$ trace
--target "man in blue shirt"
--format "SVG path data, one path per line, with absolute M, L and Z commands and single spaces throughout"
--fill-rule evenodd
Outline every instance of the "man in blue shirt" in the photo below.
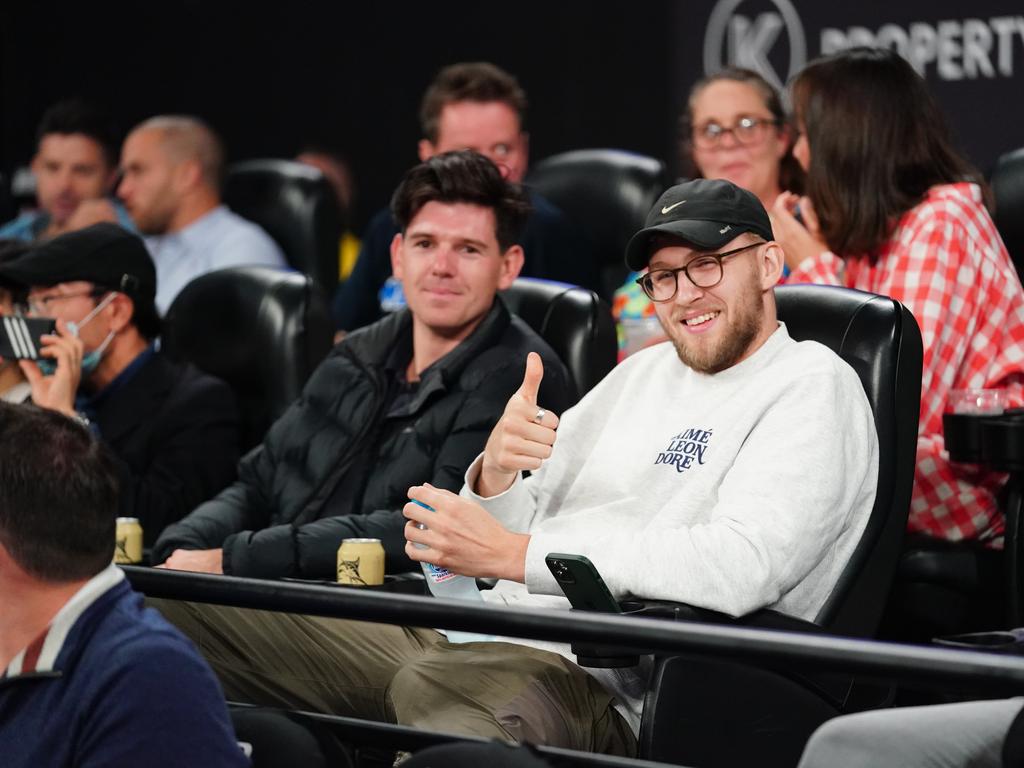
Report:
M 146 245 L 156 266 L 157 284 L 156 306 L 164 314 L 175 297 L 188 282 L 205 273 L 229 267 L 257 265 L 287 268 L 284 254 L 272 238 L 258 226 L 229 211 L 221 202 L 221 185 L 224 169 L 224 152 L 220 141 L 211 128 L 197 118 L 186 116 L 159 116 L 147 120 L 131 131 L 123 146 L 121 161 L 123 176 L 118 192 L 137 227 L 146 236 Z
M 48 238 L 102 221 L 116 222 L 130 229 L 134 226 L 121 204 L 108 198 L 116 181 L 118 138 L 110 120 L 95 106 L 82 101 L 73 100 L 54 104 L 44 114 L 37 132 L 37 149 L 32 165 L 39 208 L 22 215 L 0 228 L 0 239 L 11 239 L 29 242 Z
M 151 609 L 144 609 L 141 596 L 131 590 L 121 570 L 111 563 L 115 542 L 116 470 L 106 451 L 81 425 L 53 411 L 0 403 L 0 595 L 6 596 L 0 618 L 0 749 L 6 768 L 136 765 L 157 766 L 203 765 L 248 766 L 235 739 L 219 684 L 189 641 Z

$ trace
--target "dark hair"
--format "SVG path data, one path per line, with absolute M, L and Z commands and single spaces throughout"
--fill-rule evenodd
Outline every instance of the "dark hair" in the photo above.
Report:
M 809 143 L 810 155 L 806 190 L 816 210 L 823 236 L 832 251 L 839 255 L 874 254 L 890 235 L 900 216 L 920 202 L 931 185 L 980 180 L 980 175 L 955 152 L 942 114 L 928 91 L 925 82 L 901 56 L 890 50 L 860 47 L 815 60 L 798 74 L 792 86 L 794 110 Z
M 81 425 L 57 412 L 28 405 L 16 405 L 0 402 L 0 542 L 19 566 L 35 578 L 50 582 L 66 582 L 90 578 L 112 562 L 115 536 L 115 518 L 118 507 L 118 476 L 108 451 Z
M 131 300 L 135 305 L 135 309 L 132 313 L 131 320 L 133 326 L 146 341 L 152 341 L 164 332 L 164 324 L 157 309 L 157 305 L 152 298 L 137 298 L 132 295 Z
M 301 149 L 297 152 L 293 154 L 297 157 L 304 154 L 311 154 L 322 155 L 329 158 L 336 163 L 350 169 L 352 164 L 350 154 L 342 149 L 328 143 L 308 142 L 301 145 Z
M 717 82 L 728 81 L 749 85 L 756 90 L 762 99 L 765 107 L 778 123 L 779 128 L 789 128 L 789 138 L 786 152 L 780 161 L 779 172 L 780 189 L 800 194 L 804 187 L 804 172 L 791 152 L 797 133 L 784 108 L 779 92 L 760 75 L 752 70 L 734 67 L 722 70 L 699 80 L 692 86 L 680 119 L 682 176 L 695 178 L 701 175 L 694 161 L 692 137 L 693 127 L 693 102 L 705 88 Z
M 518 116 L 521 130 L 525 130 L 527 103 L 526 95 L 515 77 L 493 64 L 485 62 L 470 62 L 451 65 L 440 70 L 424 94 L 420 110 L 420 120 L 423 136 L 432 143 L 437 143 L 441 111 L 446 105 L 462 101 L 481 102 L 502 102 L 515 111 Z
M 496 239 L 503 252 L 518 241 L 530 209 L 529 201 L 522 187 L 503 178 L 497 167 L 488 158 L 468 150 L 460 150 L 437 155 L 416 166 L 406 174 L 391 200 L 391 211 L 403 235 L 412 220 L 427 202 L 456 203 L 467 203 L 493 209 L 496 225 Z
M 149 296 L 141 296 L 127 292 L 133 303 L 132 324 L 144 339 L 151 342 L 160 336 L 163 331 L 162 322 L 153 298 Z M 120 290 L 114 288 L 110 290 Z
M 80 99 L 73 99 L 59 102 L 49 107 L 43 115 L 37 130 L 37 148 L 46 135 L 55 134 L 67 135 L 74 134 L 82 134 L 96 142 L 101 148 L 108 166 L 113 167 L 117 166 L 120 143 L 119 133 L 115 125 L 108 115 L 96 105 Z

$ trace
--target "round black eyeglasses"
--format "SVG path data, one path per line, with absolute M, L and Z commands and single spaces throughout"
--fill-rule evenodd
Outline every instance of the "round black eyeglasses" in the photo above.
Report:
M 762 245 L 763 241 L 743 246 L 723 253 L 704 254 L 693 259 L 685 266 L 672 269 L 653 269 L 635 280 L 653 302 L 666 302 L 674 298 L 678 290 L 678 275 L 683 272 L 694 286 L 701 288 L 711 288 L 721 282 L 724 273 L 722 261 L 726 258 Z

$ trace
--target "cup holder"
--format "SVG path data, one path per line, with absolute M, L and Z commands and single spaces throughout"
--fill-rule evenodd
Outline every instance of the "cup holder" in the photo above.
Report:
M 1004 471 L 1024 471 L 1024 409 L 1012 409 L 1003 413 L 988 415 L 945 413 L 943 417 L 943 425 L 945 445 L 952 461 L 988 465 L 992 468 Z

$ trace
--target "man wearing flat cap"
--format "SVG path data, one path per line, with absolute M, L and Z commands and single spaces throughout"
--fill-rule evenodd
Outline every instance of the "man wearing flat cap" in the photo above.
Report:
M 44 337 L 39 360 L 18 361 L 30 384 L 32 401 L 38 406 L 58 411 L 87 424 L 117 455 L 121 480 L 121 516 L 139 517 L 148 545 L 168 523 L 179 519 L 233 480 L 238 452 L 237 408 L 231 390 L 221 381 L 167 360 L 152 344 L 160 333 L 160 320 L 154 304 L 156 281 L 154 265 L 140 238 L 114 224 L 102 223 L 55 238 L 0 266 L 0 283 L 26 292 L 29 315 L 57 320 L 56 334 Z
M 728 182 L 699 180 L 670 188 L 656 204 L 626 253 L 670 340 L 629 357 L 560 418 L 522 390 L 513 395 L 482 452 L 469 467 L 460 495 L 426 484 L 409 489 L 410 502 L 404 507 L 408 556 L 465 575 L 499 579 L 484 601 L 523 607 L 570 608 L 544 559 L 551 552 L 582 553 L 596 566 L 614 596 L 680 601 L 738 616 L 766 607 L 811 621 L 826 601 L 861 537 L 874 501 L 879 453 L 872 412 L 856 373 L 834 353 L 816 342 L 795 342 L 777 319 L 774 292 L 785 259 L 758 198 Z M 392 719 L 401 724 L 480 736 L 623 754 L 634 753 L 649 659 L 632 669 L 580 669 L 567 645 L 529 641 L 445 643 L 438 632 L 322 619 L 223 607 L 221 615 L 196 611 L 180 621 L 223 680 L 228 698 Z M 525 381 L 540 381 L 541 361 L 531 358 Z M 289 643 L 268 622 L 288 628 Z

